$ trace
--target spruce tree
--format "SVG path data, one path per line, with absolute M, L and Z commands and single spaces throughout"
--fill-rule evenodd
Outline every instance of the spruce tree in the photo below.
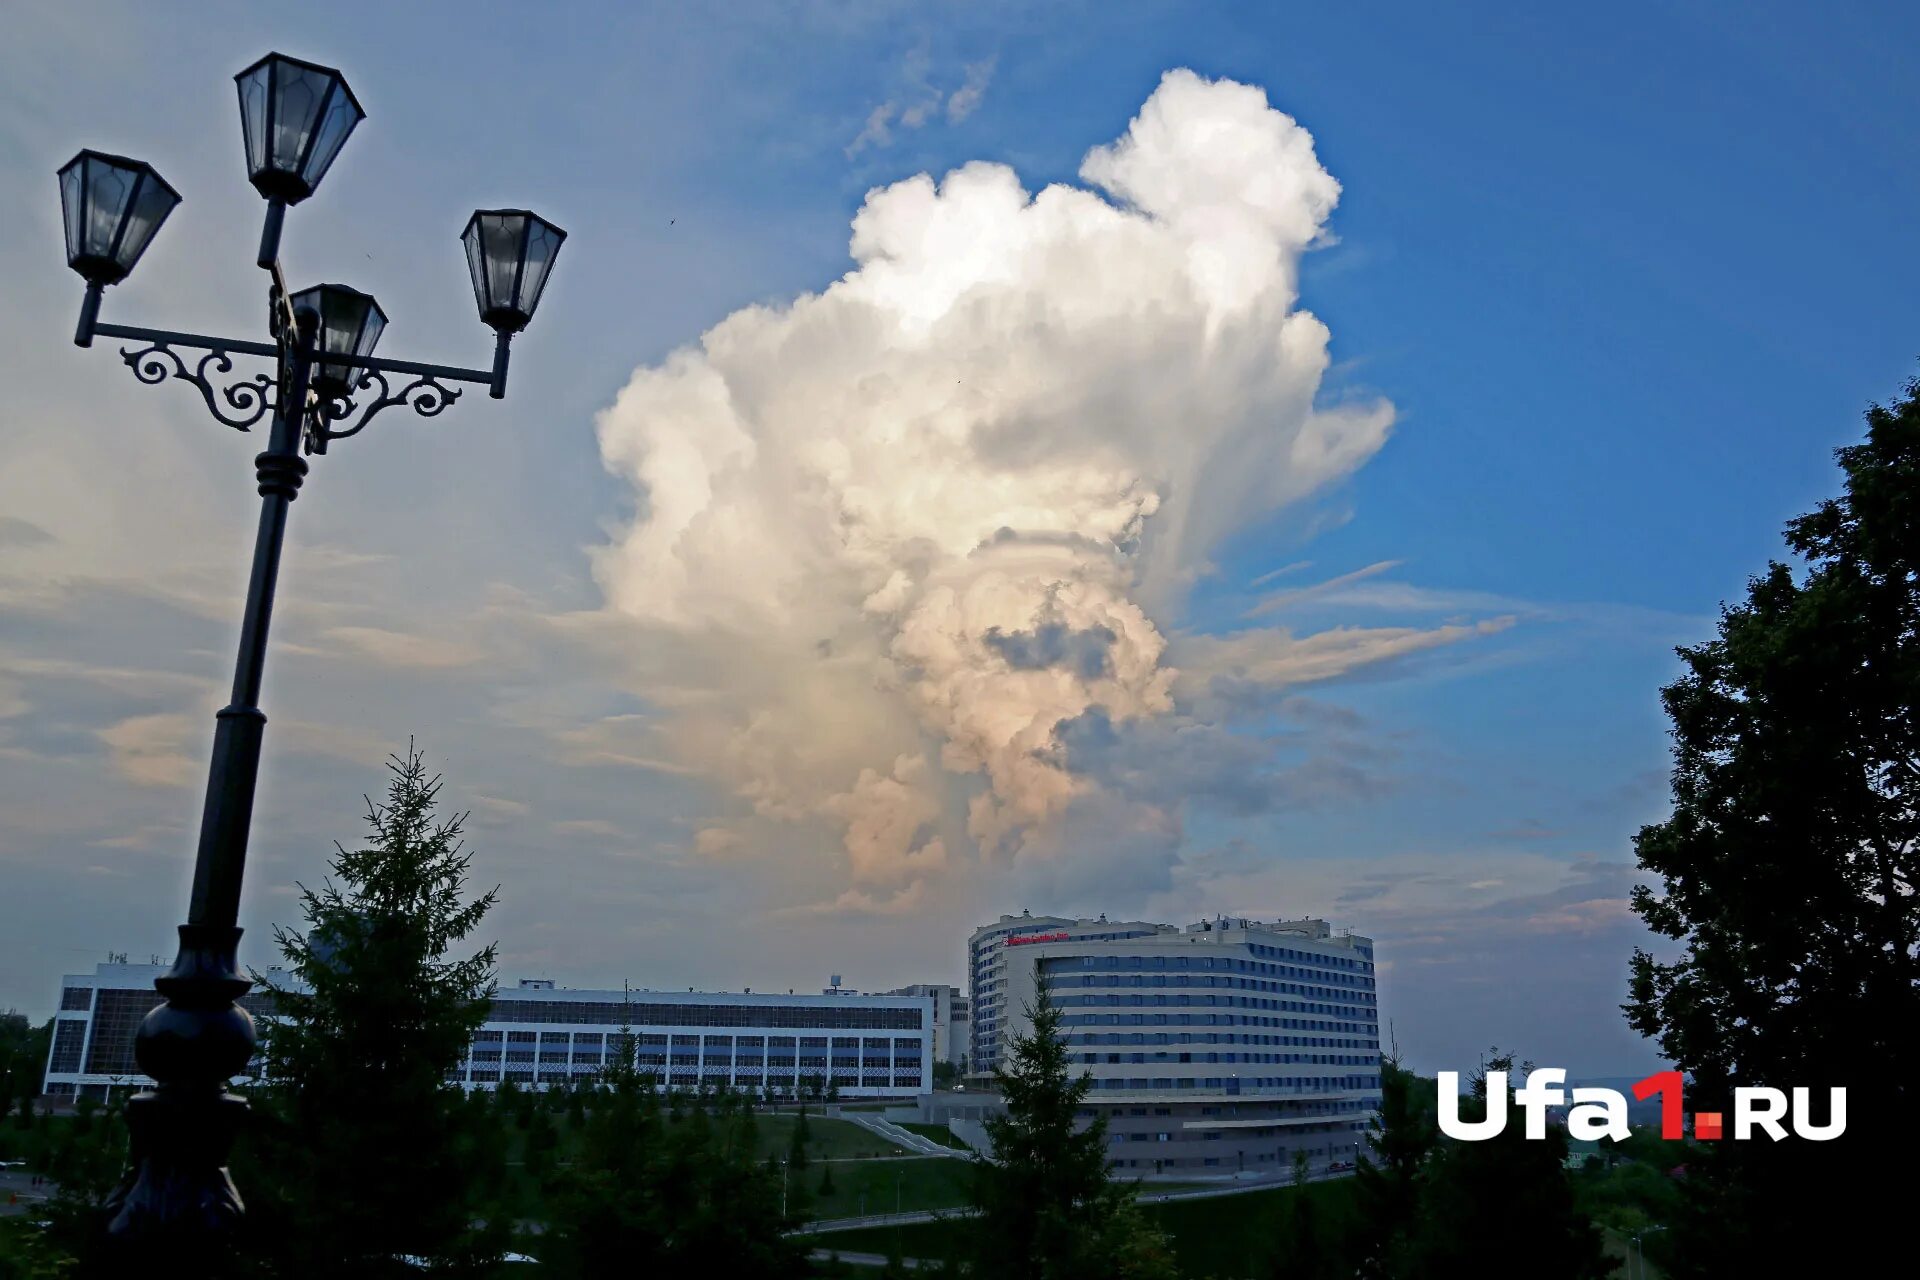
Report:
M 1355 1253 L 1363 1276 L 1387 1278 L 1401 1274 L 1418 1225 L 1422 1173 L 1439 1137 L 1433 1111 L 1433 1082 L 1415 1076 L 1402 1066 L 1396 1048 L 1382 1057 L 1381 1105 L 1369 1121 L 1369 1154 L 1362 1156 L 1355 1176 L 1357 1218 Z
M 1005 1111 L 986 1122 L 993 1154 L 975 1159 L 971 1201 L 978 1214 L 972 1274 L 981 1277 L 1021 1275 L 1037 1280 L 1082 1280 L 1093 1277 L 1154 1277 L 1174 1274 L 1165 1239 L 1139 1216 L 1132 1186 L 1109 1179 L 1105 1119 L 1080 1116 L 1092 1082 L 1086 1073 L 1074 1076 L 1060 1029 L 1062 1014 L 1051 1000 L 1044 974 L 1036 972 L 1036 994 L 1025 1010 L 1030 1029 L 1012 1039 L 1007 1065 L 995 1072 Z
M 544 1258 L 556 1274 L 583 1278 L 647 1276 L 653 1280 L 740 1275 L 775 1279 L 806 1274 L 805 1251 L 794 1237 L 786 1236 L 780 1209 L 780 1172 L 755 1159 L 754 1117 L 737 1098 L 709 1093 L 694 1100 L 676 1099 L 682 1114 L 664 1114 L 655 1076 L 637 1071 L 635 1042 L 629 1027 L 622 1029 L 585 1114 L 572 1163 L 559 1175 Z
M 805 1170 L 808 1165 L 808 1145 L 812 1141 L 806 1106 L 802 1104 L 799 1109 L 791 1134 L 788 1157 L 788 1166 L 796 1172 Z
M 486 1180 L 459 1132 L 472 1111 L 445 1078 L 486 1016 L 494 988 L 494 946 L 457 957 L 448 954 L 477 930 L 498 892 L 467 896 L 470 860 L 461 842 L 462 817 L 436 818 L 441 779 L 427 773 L 421 753 L 411 745 L 392 759 L 384 801 L 367 800 L 368 839 L 353 851 L 337 845 L 329 878 L 318 891 L 300 886 L 305 929 L 277 928 L 274 935 L 296 984 L 267 984 L 275 1010 L 263 1036 L 269 1086 L 254 1153 L 265 1195 L 249 1221 L 258 1245 L 288 1273 L 323 1274 L 400 1254 L 448 1259 L 468 1251 L 479 1186 Z

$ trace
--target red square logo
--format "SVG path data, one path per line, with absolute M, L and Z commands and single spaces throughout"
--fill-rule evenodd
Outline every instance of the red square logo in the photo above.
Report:
M 1722 1113 L 1713 1113 L 1701 1112 L 1694 1116 L 1694 1136 L 1700 1140 L 1720 1140 L 1723 1135 L 1723 1126 Z

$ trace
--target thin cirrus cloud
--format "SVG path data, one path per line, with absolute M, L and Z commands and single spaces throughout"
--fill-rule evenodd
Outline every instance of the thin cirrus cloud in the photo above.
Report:
M 927 51 L 922 47 L 908 54 L 901 73 L 906 85 L 901 92 L 872 108 L 855 138 L 844 148 L 849 160 L 870 148 L 883 148 L 894 142 L 898 130 L 914 131 L 942 118 L 950 125 L 962 123 L 980 107 L 996 68 L 996 56 L 964 64 L 959 84 L 946 88 L 934 80 Z

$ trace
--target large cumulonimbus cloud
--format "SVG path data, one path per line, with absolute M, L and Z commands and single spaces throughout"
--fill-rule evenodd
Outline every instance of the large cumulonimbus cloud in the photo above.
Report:
M 1164 625 L 1222 536 L 1353 471 L 1382 445 L 1393 418 L 1389 405 L 1315 407 L 1329 359 L 1327 327 L 1297 304 L 1297 261 L 1321 234 L 1341 188 L 1318 162 L 1310 135 L 1257 88 L 1170 71 L 1118 141 L 1089 151 L 1079 171 L 1086 186 L 1055 185 L 1031 195 L 1008 166 L 973 162 L 936 181 L 922 174 L 870 192 L 852 225 L 853 270 L 818 294 L 737 312 L 660 365 L 639 369 L 598 424 L 605 465 L 636 485 L 639 514 L 594 564 L 611 612 L 634 626 L 650 699 L 662 710 L 665 749 L 679 765 L 721 781 L 768 819 L 833 823 L 843 837 L 854 905 L 912 897 L 968 844 L 987 853 L 1021 847 L 1099 782 L 1076 774 L 1056 730 L 1089 714 L 1117 727 L 1177 713 Z

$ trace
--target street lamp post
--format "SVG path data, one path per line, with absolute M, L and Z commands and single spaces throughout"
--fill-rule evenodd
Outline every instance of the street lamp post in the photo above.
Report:
M 1645 1235 L 1656 1233 L 1667 1229 L 1661 1225 L 1652 1225 L 1641 1228 L 1632 1235 L 1634 1245 L 1633 1262 L 1633 1271 L 1635 1276 L 1644 1277 L 1645 1273 L 1644 1248 L 1643 1241 Z
M 403 405 L 431 418 L 461 394 L 447 383 L 483 383 L 495 399 L 504 396 L 509 342 L 532 316 L 566 233 L 525 209 L 474 212 L 462 236 L 481 320 L 497 334 L 493 365 L 483 370 L 373 357 L 388 317 L 371 296 L 334 283 L 290 293 L 278 257 L 286 210 L 310 197 L 364 113 L 338 71 L 274 53 L 237 75 L 248 178 L 268 203 L 257 261 L 270 274 L 268 343 L 103 323 L 99 318 L 104 290 L 128 275 L 181 198 L 149 164 L 85 150 L 59 171 L 68 264 L 87 282 L 74 343 L 87 348 L 97 335 L 128 339 L 120 354 L 142 384 L 178 381 L 194 386 L 217 421 L 243 432 L 270 415 L 267 449 L 254 459 L 261 507 L 230 703 L 218 712 L 188 914 L 175 963 L 155 984 L 165 1001 L 146 1016 L 135 1035 L 135 1060 L 156 1085 L 128 1101 L 131 1167 L 108 1201 L 111 1233 L 124 1240 L 204 1243 L 234 1227 L 244 1208 L 225 1166 L 248 1105 L 225 1088 L 253 1057 L 256 1039 L 252 1018 L 237 1002 L 252 986 L 237 963 L 239 900 L 266 718 L 258 706 L 287 511 L 310 467 L 304 455 L 324 455 L 330 442 L 356 435 L 382 410 Z M 274 371 L 230 381 L 234 355 L 264 358 Z M 180 351 L 204 352 L 189 364 Z

